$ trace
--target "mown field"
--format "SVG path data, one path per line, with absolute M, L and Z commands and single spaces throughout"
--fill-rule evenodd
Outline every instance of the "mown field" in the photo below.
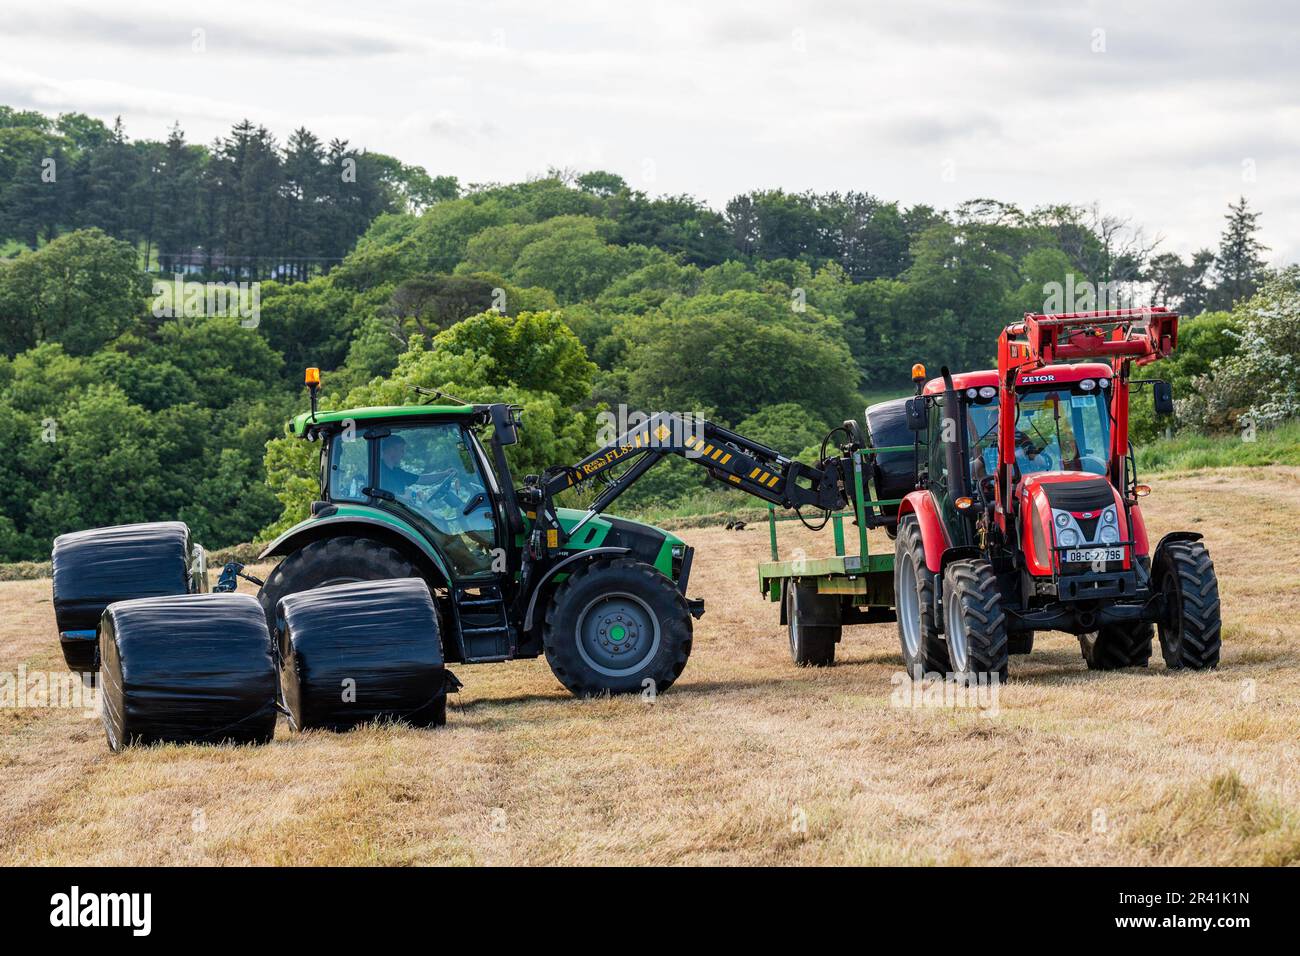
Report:
M 756 593 L 754 567 L 767 553 L 767 528 L 696 528 L 682 533 L 698 550 L 692 594 L 708 599 L 691 662 L 679 683 L 660 699 L 572 700 L 539 661 L 457 669 L 466 687 L 454 700 L 447 728 L 429 732 L 385 725 L 348 733 L 290 735 L 283 724 L 268 748 L 164 747 L 111 755 L 98 722 L 73 709 L 0 710 L 0 863 L 81 864 L 600 864 L 1282 864 L 1300 862 L 1300 467 L 1215 470 L 1159 477 L 1146 509 L 1153 534 L 1182 527 L 1204 532 L 1219 572 L 1225 625 L 1224 664 L 1213 674 L 1172 674 L 1156 659 L 1148 671 L 1089 674 L 1072 636 L 1042 634 L 1032 656 L 1015 658 L 995 708 L 898 705 L 900 662 L 894 624 L 847 628 L 834 669 L 800 670 L 791 665 L 776 610 Z M 0 582 L 0 673 L 57 668 L 60 662 L 47 580 Z M 813 553 L 830 550 L 830 537 L 791 533 L 784 539 Z

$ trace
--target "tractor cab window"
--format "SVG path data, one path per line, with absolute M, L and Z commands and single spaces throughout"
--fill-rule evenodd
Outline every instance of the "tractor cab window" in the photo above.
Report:
M 433 528 L 434 536 L 458 577 L 490 572 L 496 540 L 492 499 L 473 452 L 460 426 L 454 422 L 396 428 L 379 440 L 378 487 L 393 494 L 399 505 L 413 512 Z
M 363 491 L 369 484 L 369 443 L 355 433 L 355 429 L 349 429 L 335 436 L 331 444 L 329 474 L 329 497 L 333 500 L 365 501 L 366 497 Z
M 1109 392 L 1095 387 L 1091 390 L 1062 388 L 1030 391 L 1020 394 L 1017 405 L 1018 412 L 1015 435 L 1017 463 L 1022 474 L 1045 471 L 1081 471 L 1102 475 L 1106 473 L 1109 451 L 1110 423 L 1107 400 Z
M 996 475 L 997 471 L 997 440 L 998 405 L 995 397 L 976 401 L 965 401 L 967 419 L 966 424 L 970 447 L 970 476 L 976 481 Z

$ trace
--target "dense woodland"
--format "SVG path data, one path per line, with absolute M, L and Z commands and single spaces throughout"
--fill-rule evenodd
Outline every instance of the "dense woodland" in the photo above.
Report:
M 1098 209 L 1060 206 L 1027 210 L 977 199 L 948 211 L 906 206 L 867 194 L 791 194 L 775 189 L 736 196 L 720 212 L 688 196 L 648 196 L 612 173 L 556 170 L 522 183 L 468 185 L 298 129 L 284 144 L 246 122 L 209 147 L 187 144 L 178 128 L 166 142 L 130 141 L 124 130 L 75 113 L 54 117 L 0 108 L 0 427 L 11 453 L 0 460 L 0 559 L 40 558 L 60 532 L 96 525 L 179 516 L 211 547 L 256 539 L 300 516 L 314 488 L 313 447 L 282 438 L 284 421 L 303 406 L 302 367 L 324 368 L 326 405 L 416 402 L 411 385 L 439 387 L 467 400 L 507 399 L 525 405 L 526 429 L 514 463 L 528 472 L 576 459 L 592 448 L 603 411 L 698 410 L 795 455 L 817 444 L 831 423 L 861 415 L 863 402 L 905 390 L 911 364 L 987 367 L 998 330 L 1013 316 L 1048 305 L 1054 285 L 1073 293 L 1064 307 L 1162 302 L 1188 313 L 1179 352 L 1163 369 L 1180 395 L 1180 428 L 1264 427 L 1295 416 L 1300 406 L 1292 368 L 1300 355 L 1300 277 L 1265 269 L 1257 218 L 1244 199 L 1230 206 L 1215 243 L 1187 260 L 1161 250 L 1156 239 Z M 262 281 L 256 327 L 233 316 L 159 316 L 148 270 L 169 269 L 168 256 L 197 248 L 233 259 L 318 262 L 303 281 Z M 659 466 L 628 499 L 671 502 L 699 492 L 699 469 Z M 1138 409 L 1139 437 L 1153 438 L 1157 426 Z

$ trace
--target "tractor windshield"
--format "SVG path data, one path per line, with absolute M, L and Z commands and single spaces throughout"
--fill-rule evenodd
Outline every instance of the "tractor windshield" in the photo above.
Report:
M 1016 460 L 1022 474 L 1046 471 L 1081 471 L 1104 476 L 1107 470 L 1110 434 L 1110 421 L 1107 403 L 1109 392 L 1094 385 L 1093 389 L 1053 388 L 1021 392 L 1017 400 L 1016 445 Z

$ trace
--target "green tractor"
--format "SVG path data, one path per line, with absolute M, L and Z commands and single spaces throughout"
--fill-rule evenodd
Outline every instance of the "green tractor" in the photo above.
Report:
M 691 649 L 692 613 L 702 613 L 702 602 L 685 599 L 692 550 L 672 534 L 639 522 L 544 505 L 537 475 L 517 488 L 504 452 L 517 439 L 518 411 L 504 404 L 394 406 L 299 415 L 289 425 L 292 434 L 320 444 L 320 495 L 307 518 L 272 542 L 259 557 L 282 557 L 258 593 L 272 629 L 280 600 L 291 593 L 360 580 L 416 577 L 425 580 L 438 597 L 446 661 L 468 664 L 545 656 L 557 678 L 575 695 L 666 690 L 682 672 Z M 541 521 L 537 509 L 549 509 Z
M 778 506 L 829 511 L 842 506 L 860 436 L 855 422 L 845 422 L 840 453 L 808 466 L 699 417 L 658 412 L 574 465 L 559 465 L 516 482 L 505 449 L 517 442 L 522 410 L 507 404 L 424 404 L 318 411 L 319 371 L 308 369 L 311 409 L 288 423 L 290 434 L 319 445 L 319 493 L 307 518 L 270 543 L 259 559 L 281 558 L 264 582 L 227 563 L 209 596 L 203 556 L 179 521 L 90 530 L 60 536 L 54 547 L 54 603 L 65 657 L 74 670 L 113 666 L 103 678 L 113 720 L 109 741 L 228 739 L 243 710 L 222 711 L 212 702 L 240 699 L 246 687 L 265 687 L 268 667 L 279 685 L 269 710 L 263 689 L 249 695 L 244 711 L 258 714 L 257 730 L 237 739 L 270 739 L 277 707 L 298 727 L 336 727 L 387 715 L 445 720 L 445 692 L 461 686 L 444 665 L 488 663 L 545 656 L 558 680 L 576 696 L 663 692 L 681 675 L 691 652 L 693 620 L 703 614 L 703 601 L 687 598 L 693 550 L 666 530 L 603 513 L 619 496 L 667 454 L 695 461 L 718 481 Z M 221 656 L 223 620 L 247 622 L 248 596 L 233 594 L 241 576 L 258 584 L 264 634 L 244 633 L 240 660 L 189 667 L 199 649 Z M 589 482 L 599 488 L 585 511 L 553 504 L 562 491 Z M 340 690 L 370 694 L 370 705 L 339 709 Z M 159 675 L 148 686 L 131 682 L 130 673 Z M 159 718 L 169 706 L 182 720 Z M 201 712 L 201 728 L 185 722 Z

